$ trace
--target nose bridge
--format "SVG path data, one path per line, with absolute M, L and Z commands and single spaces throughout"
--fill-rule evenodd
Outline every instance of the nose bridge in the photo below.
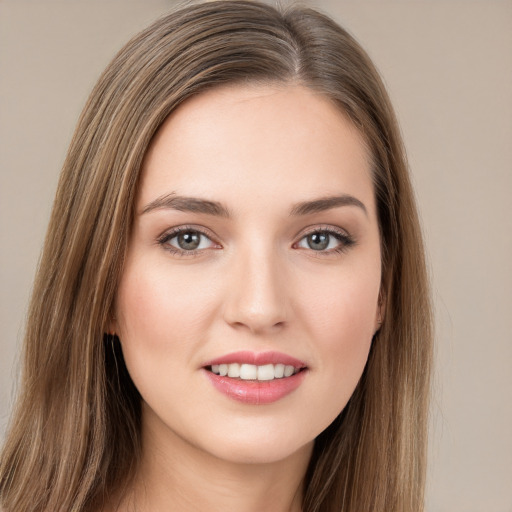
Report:
M 230 271 L 229 288 L 226 299 L 226 321 L 235 326 L 244 326 L 254 333 L 274 328 L 285 323 L 286 319 L 286 290 L 284 285 L 283 264 L 278 253 L 267 240 L 267 243 L 245 246 L 234 254 Z

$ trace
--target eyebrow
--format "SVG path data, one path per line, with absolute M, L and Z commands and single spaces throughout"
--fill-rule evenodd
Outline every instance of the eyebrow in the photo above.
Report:
M 229 210 L 219 202 L 191 197 L 178 196 L 174 192 L 159 197 L 145 206 L 141 213 L 141 214 L 145 214 L 157 209 L 172 209 L 180 211 L 199 213 L 229 218 L 231 217 Z
M 221 203 L 214 201 L 192 197 L 180 196 L 173 192 L 159 197 L 145 206 L 141 213 L 141 215 L 160 209 L 172 209 L 185 212 L 201 213 L 209 215 L 227 218 L 231 218 L 232 216 L 228 208 Z M 367 216 L 367 210 L 364 204 L 358 199 L 353 196 L 346 194 L 324 197 L 314 200 L 301 202 L 294 205 L 290 212 L 290 216 L 302 216 L 321 212 L 339 207 L 348 206 L 355 206 L 361 209 Z
M 301 202 L 297 204 L 292 208 L 291 213 L 292 216 L 305 215 L 321 212 L 338 207 L 349 206 L 355 206 L 363 210 L 365 215 L 369 215 L 365 206 L 359 199 L 351 195 L 343 194 L 341 195 L 329 196 L 309 201 Z

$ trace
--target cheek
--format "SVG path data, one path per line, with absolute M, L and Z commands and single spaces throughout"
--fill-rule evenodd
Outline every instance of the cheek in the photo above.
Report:
M 166 410 L 171 409 L 182 402 L 190 389 L 190 382 L 186 380 L 185 369 L 196 364 L 195 356 L 205 337 L 206 327 L 212 314 L 212 305 L 211 294 L 197 292 L 197 282 L 190 279 L 190 274 L 170 270 L 170 266 L 151 260 L 134 259 L 127 263 L 118 291 L 116 306 L 117 327 L 127 368 L 135 384 L 145 401 L 157 410 Z
M 366 363 L 373 333 L 372 328 L 374 315 L 374 308 L 369 307 L 371 300 L 359 302 L 352 296 L 348 298 L 333 297 L 318 314 L 316 322 L 316 333 L 317 347 L 321 359 L 320 363 L 321 371 L 337 386 L 346 387 L 351 393 L 360 377 Z
M 315 287 L 312 282 L 303 289 L 303 300 L 301 310 L 308 336 L 314 345 L 315 361 L 311 377 L 315 379 L 317 394 L 309 396 L 309 403 L 315 403 L 317 418 L 323 418 L 324 422 L 320 428 L 326 428 L 343 409 L 350 398 L 364 370 L 373 337 L 379 290 L 380 272 L 376 270 L 370 273 L 354 271 L 343 272 L 328 279 L 317 279 Z M 311 424 L 312 431 L 319 426 Z
M 147 347 L 175 347 L 197 339 L 197 332 L 208 321 L 212 307 L 212 296 L 206 292 L 199 293 L 187 273 L 170 273 L 168 268 L 162 268 L 157 265 L 150 266 L 151 270 L 134 266 L 126 269 L 118 291 L 117 312 L 121 339 L 131 343 L 142 343 Z M 168 343 L 172 337 L 173 343 Z
M 302 314 L 307 316 L 309 326 L 314 332 L 318 344 L 334 351 L 349 349 L 353 344 L 355 349 L 366 341 L 370 341 L 374 333 L 380 284 L 380 266 L 373 266 L 370 270 L 347 267 L 338 272 L 323 276 L 318 274 L 310 282 L 306 283 L 301 294 L 303 298 Z

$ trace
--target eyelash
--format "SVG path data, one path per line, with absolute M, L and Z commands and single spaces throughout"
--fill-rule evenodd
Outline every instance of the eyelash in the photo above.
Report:
M 351 236 L 345 232 L 337 229 L 330 226 L 326 227 L 317 227 L 303 234 L 299 240 L 299 241 L 294 244 L 295 247 L 301 241 L 309 236 L 316 234 L 326 234 L 335 238 L 340 243 L 336 248 L 328 250 L 316 251 L 312 249 L 309 249 L 315 256 L 320 257 L 344 253 L 357 242 L 352 236 Z
M 356 243 L 355 239 L 343 231 L 330 227 L 317 227 L 301 235 L 298 242 L 294 243 L 292 247 L 296 248 L 297 244 L 307 237 L 316 234 L 326 234 L 333 237 L 340 242 L 336 248 L 328 250 L 317 251 L 310 249 L 311 253 L 316 253 L 315 256 L 325 256 L 344 253 L 352 246 Z M 213 243 L 215 243 L 209 233 L 199 227 L 193 226 L 181 226 L 163 234 L 157 239 L 157 243 L 174 255 L 178 257 L 188 257 L 198 255 L 206 249 L 186 250 L 180 249 L 169 244 L 169 241 L 183 233 L 191 232 L 199 234 L 207 238 Z
M 156 241 L 166 250 L 176 256 L 181 257 L 194 256 L 201 253 L 205 249 L 189 250 L 188 251 L 180 249 L 169 244 L 169 241 L 183 233 L 197 233 L 204 236 L 214 243 L 210 234 L 198 227 L 192 226 L 181 226 L 163 234 Z

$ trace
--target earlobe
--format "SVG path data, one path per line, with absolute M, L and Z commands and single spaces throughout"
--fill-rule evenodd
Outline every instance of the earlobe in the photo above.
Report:
M 385 314 L 385 310 L 386 302 L 382 289 L 379 294 L 376 313 L 374 329 L 374 334 L 376 334 L 380 329 L 383 323 Z
M 113 336 L 116 334 L 117 328 L 117 322 L 115 317 L 111 316 L 108 321 L 107 324 L 106 329 L 106 333 Z

